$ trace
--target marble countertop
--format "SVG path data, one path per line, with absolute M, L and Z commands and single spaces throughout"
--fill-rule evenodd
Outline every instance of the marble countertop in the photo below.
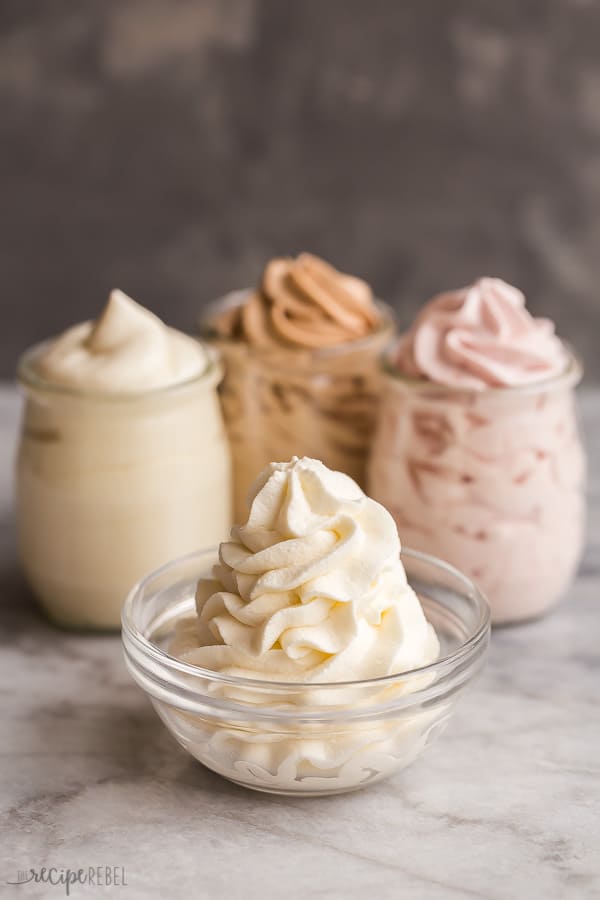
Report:
M 290 799 L 256 794 L 230 784 L 195 763 L 175 744 L 125 670 L 118 636 L 86 637 L 60 632 L 41 619 L 20 577 L 15 556 L 12 507 L 12 463 L 20 410 L 15 390 L 0 389 L 0 578 L 2 729 L 2 823 L 0 893 L 17 898 L 65 896 L 64 888 L 32 883 L 9 886 L 23 869 L 105 866 L 124 868 L 127 887 L 73 887 L 70 895 L 139 898 L 324 898 L 477 898 L 491 900 L 588 898 L 600 896 L 600 392 L 582 392 L 582 410 L 591 464 L 589 541 L 579 577 L 560 609 L 544 621 L 494 632 L 487 669 L 463 700 L 446 734 L 413 766 L 395 778 L 360 792 L 334 798 Z

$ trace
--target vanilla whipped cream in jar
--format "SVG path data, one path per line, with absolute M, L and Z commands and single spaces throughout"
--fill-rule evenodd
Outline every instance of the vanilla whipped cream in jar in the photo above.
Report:
M 61 625 L 92 629 L 119 628 L 120 611 L 129 588 L 146 573 L 173 558 L 223 539 L 230 527 L 230 461 L 216 390 L 223 373 L 216 351 L 170 328 L 121 292 L 115 290 L 99 320 L 75 326 L 60 337 L 28 350 L 20 361 L 18 376 L 26 397 L 17 467 L 18 540 L 22 564 L 28 581 L 48 616 Z
M 210 307 L 201 324 L 202 334 L 217 346 L 225 361 L 225 378 L 219 390 L 232 453 L 234 480 L 234 518 L 241 521 L 247 513 L 247 494 L 255 477 L 270 461 L 298 455 L 318 458 L 331 468 L 345 473 L 365 487 L 367 454 L 375 424 L 379 388 L 378 357 L 394 331 L 392 313 L 384 304 L 375 301 L 370 287 L 363 280 L 340 272 L 317 257 L 304 253 L 294 259 L 273 259 L 266 265 L 258 289 L 233 292 Z
M 536 617 L 550 609 L 566 591 L 576 571 L 583 547 L 585 510 L 585 457 L 576 419 L 574 389 L 582 377 L 580 362 L 555 335 L 552 323 L 529 316 L 521 292 L 497 279 L 483 279 L 468 288 L 443 294 L 428 303 L 409 332 L 386 354 L 379 420 L 369 463 L 369 491 L 392 512 L 405 541 L 412 547 L 439 556 L 464 571 L 488 597 L 494 623 L 509 623 Z

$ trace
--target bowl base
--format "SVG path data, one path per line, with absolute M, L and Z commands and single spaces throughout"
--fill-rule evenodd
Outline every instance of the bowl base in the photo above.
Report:
M 266 786 L 255 785 L 233 779 L 226 776 L 220 776 L 240 787 L 261 793 L 294 798 L 311 798 L 332 796 L 351 793 L 366 788 L 374 782 L 368 781 L 351 786 L 347 786 L 336 788 L 327 788 L 308 790 L 302 788 L 295 790 Z

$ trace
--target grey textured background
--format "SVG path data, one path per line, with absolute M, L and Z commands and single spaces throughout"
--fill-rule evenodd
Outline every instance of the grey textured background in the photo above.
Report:
M 3 316 L 0 331 L 0 375 L 11 375 L 18 352 L 30 343 L 97 312 L 110 286 L 119 286 L 178 326 L 190 327 L 201 304 L 227 289 L 253 282 L 269 255 L 309 249 L 370 280 L 380 296 L 396 304 L 404 321 L 431 292 L 465 283 L 480 274 L 499 275 L 523 287 L 534 311 L 555 317 L 561 333 L 576 343 L 587 361 L 588 377 L 600 378 L 600 4 L 587 0 L 455 0 L 300 0 L 1 0 L 0 5 L 0 242 Z

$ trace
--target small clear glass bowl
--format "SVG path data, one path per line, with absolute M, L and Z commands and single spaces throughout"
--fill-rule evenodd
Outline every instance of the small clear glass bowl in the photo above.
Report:
M 217 550 L 204 551 L 173 561 L 145 578 L 132 589 L 123 607 L 122 632 L 126 663 L 133 677 L 147 694 L 161 719 L 182 747 L 211 770 L 242 786 L 275 794 L 315 796 L 353 791 L 390 775 L 409 765 L 444 728 L 460 694 L 481 666 L 489 642 L 490 616 L 487 601 L 472 582 L 453 567 L 426 554 L 406 549 L 400 554 L 410 583 L 419 596 L 426 615 L 438 634 L 441 646 L 440 657 L 430 665 L 399 674 L 364 681 L 318 684 L 283 683 L 224 675 L 183 662 L 167 652 L 178 619 L 195 614 L 194 597 L 198 578 L 208 575 L 217 557 Z

